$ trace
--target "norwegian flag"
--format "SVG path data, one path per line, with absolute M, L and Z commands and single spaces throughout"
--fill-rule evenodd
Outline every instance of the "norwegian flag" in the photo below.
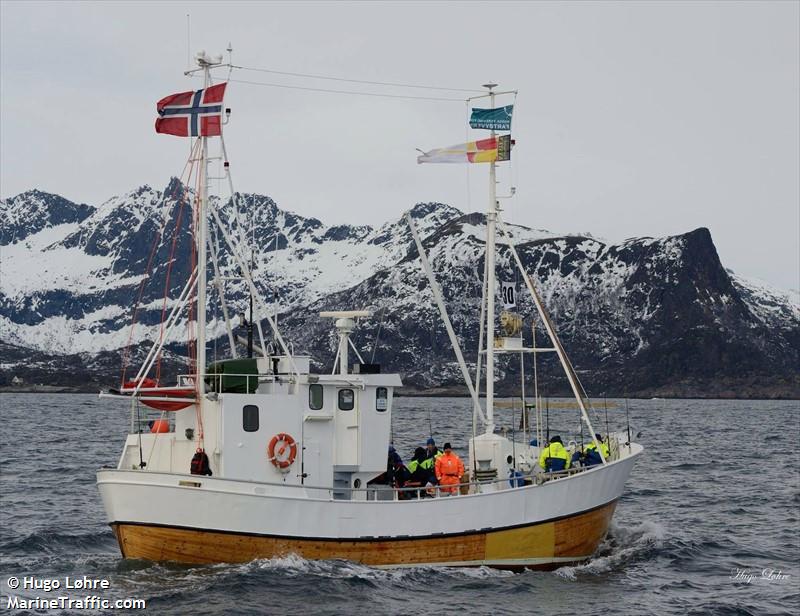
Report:
M 158 101 L 157 106 L 159 117 L 155 123 L 156 132 L 184 137 L 211 136 L 219 136 L 221 132 L 223 101 L 227 81 L 198 91 L 189 91 L 170 95 Z

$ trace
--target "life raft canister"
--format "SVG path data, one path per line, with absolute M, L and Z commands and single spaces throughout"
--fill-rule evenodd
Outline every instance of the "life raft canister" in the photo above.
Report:
M 286 469 L 294 462 L 297 452 L 297 446 L 295 440 L 289 434 L 283 433 L 279 433 L 274 436 L 269 443 L 267 451 L 269 461 L 279 469 Z M 288 447 L 288 457 L 283 457 L 286 451 Z
M 149 421 L 151 433 L 170 433 L 170 428 L 169 421 L 165 419 L 157 419 L 150 422 Z

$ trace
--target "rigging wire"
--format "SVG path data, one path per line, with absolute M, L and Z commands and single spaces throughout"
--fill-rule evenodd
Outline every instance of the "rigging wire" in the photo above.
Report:
M 215 363 L 218 359 L 218 343 L 219 337 L 217 333 L 220 306 L 224 303 L 224 282 L 220 280 L 218 256 L 218 252 L 213 244 L 217 235 L 216 228 L 212 225 L 209 233 L 207 237 L 208 246 L 203 248 L 208 252 L 210 250 L 212 257 L 212 264 L 215 277 L 215 284 L 211 285 L 212 289 L 216 290 L 216 300 L 213 304 L 213 325 L 214 329 L 213 340 L 213 358 Z M 222 193 L 221 186 L 223 175 L 223 154 L 221 150 L 215 160 L 217 169 L 215 178 L 217 186 L 217 194 L 221 207 L 222 201 L 220 196 Z M 226 318 L 226 331 L 230 325 Z M 232 357 L 235 353 L 235 349 L 230 352 Z M 230 77 L 231 68 L 227 76 Z M 210 296 L 214 297 L 213 290 Z M 230 199 L 233 200 L 233 194 Z
M 144 462 L 144 467 L 149 466 L 161 433 L 160 431 L 157 431 L 154 436 L 150 450 L 146 462 Z M 166 416 L 166 411 L 162 411 L 159 419 L 154 421 L 161 422 L 165 420 Z M 140 437 L 141 435 L 141 427 L 140 429 Z M 140 459 L 141 457 L 141 450 L 140 452 Z
M 474 387 L 477 403 L 477 405 L 473 404 L 472 421 L 472 435 L 473 453 L 477 429 L 478 416 L 480 412 L 480 419 L 485 423 L 486 417 L 480 405 L 480 391 L 482 372 L 482 356 L 481 352 L 483 345 L 487 284 L 487 260 L 484 255 L 481 294 L 481 305 L 479 323 L 479 334 L 475 374 L 475 383 Z M 473 454 L 473 477 L 477 478 L 477 457 Z
M 509 185 L 512 189 L 516 190 L 518 175 L 518 167 L 516 164 L 516 157 L 512 154 L 510 157 L 508 167 L 508 177 Z M 515 90 L 513 98 L 512 105 L 516 107 L 518 92 Z M 514 206 L 514 199 L 509 199 L 510 206 Z M 512 150 L 515 146 L 511 146 Z
M 230 82 L 252 85 L 306 91 L 354 95 L 396 99 L 458 102 L 460 103 L 464 101 L 460 98 L 424 96 L 402 95 L 395 94 L 368 92 L 362 92 L 351 90 L 342 90 L 283 84 L 271 83 L 248 80 L 236 79 L 231 78 Z
M 384 305 L 381 310 L 381 317 L 373 345 L 370 363 L 374 363 L 377 349 L 379 343 L 379 339 L 381 331 L 384 321 L 386 310 L 386 305 Z
M 175 225 L 172 238 L 169 259 L 167 264 L 165 276 L 164 291 L 160 321 L 159 336 L 159 344 L 163 344 L 164 334 L 164 325 L 165 321 L 169 295 L 169 288 L 172 269 L 174 263 L 178 237 L 180 236 L 182 230 L 181 228 L 184 206 L 186 202 L 185 194 L 181 194 Z M 163 352 L 159 354 L 156 363 L 156 383 L 160 382 Z
M 213 311 L 213 353 L 213 362 L 216 363 L 218 359 L 218 342 L 219 336 L 215 335 L 219 316 L 219 308 L 217 300 L 222 301 L 221 288 L 221 281 L 219 287 L 215 284 L 210 285 L 212 291 L 208 294 L 212 297 Z M 212 244 L 214 236 L 214 228 L 212 227 L 208 238 L 209 248 L 211 248 L 214 261 L 214 266 L 215 282 L 219 282 L 218 266 L 216 262 L 216 253 Z M 217 297 L 214 297 L 215 290 Z
M 546 401 L 546 435 L 545 440 L 549 446 L 550 440 L 550 435 L 549 412 L 549 395 Z
M 150 280 L 154 258 L 167 225 L 170 220 L 168 216 L 163 216 L 160 227 L 155 236 L 153 241 L 145 270 L 145 274 L 140 284 L 136 301 L 132 310 L 131 325 L 127 342 L 122 352 L 122 366 L 121 383 L 124 384 L 131 352 L 131 348 L 139 311 L 143 308 L 142 303 L 145 287 Z M 180 177 L 181 183 L 185 177 L 188 181 L 191 176 L 194 162 L 194 158 L 191 154 L 182 171 Z M 143 379 L 147 376 L 143 374 Z
M 194 382 L 196 397 L 199 401 L 203 389 L 201 383 L 206 367 L 198 365 L 198 341 L 191 323 L 196 322 L 194 310 L 196 304 L 193 290 L 188 305 L 187 332 L 188 339 L 187 344 L 190 373 L 198 375 Z M 199 227 L 203 222 L 200 218 L 200 203 L 202 191 L 207 190 L 207 185 L 203 185 L 208 162 L 207 155 L 204 151 L 200 160 L 201 164 L 196 174 L 195 183 L 194 215 L 192 221 L 191 235 L 192 239 L 191 246 L 191 271 L 194 271 L 198 263 L 198 248 L 196 239 L 199 232 Z M 198 450 L 204 450 L 204 429 L 201 403 L 195 405 L 196 422 L 198 433 Z M 198 311 L 206 308 L 197 306 Z
M 353 79 L 323 75 L 284 71 L 280 71 L 271 69 L 231 65 L 230 69 L 235 69 L 279 75 L 351 83 L 382 86 L 432 90 L 472 93 L 483 92 L 480 90 L 474 89 L 445 87 L 397 82 L 386 82 L 358 79 Z
M 535 316 L 532 325 L 533 368 L 534 372 L 534 389 L 536 429 L 536 438 L 537 446 L 543 447 L 541 431 L 541 399 L 539 391 L 538 366 L 538 357 L 536 342 L 536 325 Z
M 471 164 L 465 165 L 466 189 L 466 211 L 471 213 L 471 198 L 470 175 L 470 170 Z M 469 143 L 469 122 L 467 122 L 465 126 L 465 142 Z M 467 119 L 470 115 L 470 101 L 469 99 L 465 101 Z

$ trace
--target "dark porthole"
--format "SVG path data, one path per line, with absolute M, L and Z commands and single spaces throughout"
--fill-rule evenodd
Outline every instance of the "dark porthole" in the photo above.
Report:
M 253 405 L 245 405 L 243 408 L 243 430 L 246 432 L 254 432 L 259 430 L 259 410 L 257 406 Z

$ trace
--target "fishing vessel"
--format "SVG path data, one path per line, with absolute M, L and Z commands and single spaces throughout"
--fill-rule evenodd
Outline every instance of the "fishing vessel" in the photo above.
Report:
M 395 391 L 402 386 L 401 376 L 362 360 L 350 336 L 369 311 L 357 306 L 319 314 L 337 330 L 338 345 L 332 373 L 314 373 L 310 357 L 299 353 L 283 338 L 271 309 L 254 282 L 251 259 L 209 198 L 209 143 L 218 138 L 226 177 L 234 196 L 222 131 L 230 112 L 222 105 L 226 82 L 212 83 L 212 69 L 230 66 L 201 52 L 196 58 L 205 88 L 164 98 L 158 105 L 157 131 L 193 139 L 188 166 L 197 187 L 191 194 L 195 247 L 188 279 L 177 298 L 172 298 L 161 327 L 136 375 L 100 396 L 130 401 L 130 430 L 116 467 L 99 469 L 96 483 L 123 557 L 187 563 L 238 562 L 296 554 L 306 559 L 345 559 L 379 567 L 427 565 L 552 568 L 589 559 L 603 539 L 641 446 L 631 441 L 630 432 L 607 433 L 600 444 L 591 419 L 591 404 L 510 236 L 496 194 L 496 165 L 510 157 L 510 108 L 495 106 L 496 84 L 487 84 L 488 109 L 472 109 L 476 127 L 491 132 L 486 139 L 424 153 L 418 161 L 484 163 L 490 172 L 479 349 L 473 373 L 464 358 L 421 239 L 410 216 L 406 215 L 419 255 L 471 398 L 473 428 L 465 468 L 454 496 L 446 496 L 436 484 L 423 489 L 378 483 L 387 470 Z M 573 393 L 583 432 L 600 452 L 600 463 L 547 472 L 537 464 L 548 436 L 541 418 L 542 400 L 537 390 L 531 398 L 537 419 L 510 436 L 495 429 L 495 361 L 504 353 L 534 362 L 539 353 L 555 354 Z M 219 287 L 219 249 L 208 237 L 213 223 L 248 292 L 251 304 L 249 351 L 242 354 L 223 298 L 222 303 L 231 358 L 207 363 L 207 290 Z M 525 338 L 521 317 L 506 310 L 497 315 L 495 253 L 499 240 L 512 255 L 536 312 L 532 317 L 549 341 L 543 348 Z M 188 347 L 188 371 L 166 386 L 152 372 L 176 329 L 188 327 L 193 336 Z M 566 442 L 567 450 L 579 459 L 584 442 Z

